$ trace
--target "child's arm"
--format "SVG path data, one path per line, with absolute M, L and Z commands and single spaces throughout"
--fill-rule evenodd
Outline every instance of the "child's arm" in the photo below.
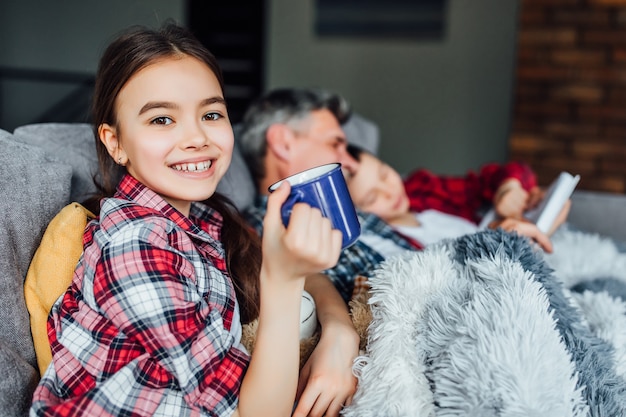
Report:
M 510 162 L 505 164 L 490 163 L 483 166 L 478 173 L 471 171 L 464 176 L 441 176 L 424 169 L 413 172 L 405 180 L 405 189 L 410 201 L 410 209 L 417 212 L 429 209 L 435 209 L 450 214 L 459 216 L 474 222 L 479 222 L 478 212 L 486 204 L 492 204 L 501 186 L 511 180 L 516 180 L 523 190 L 529 191 L 536 186 L 536 178 L 530 167 L 524 164 L 515 162 Z
M 534 241 L 547 253 L 552 253 L 553 247 L 548 235 L 540 231 L 535 224 L 523 219 L 522 220 L 510 218 L 497 220 L 489 224 L 489 228 L 501 228 L 508 232 L 515 232 L 522 236 L 526 236 Z
M 304 288 L 305 276 L 313 274 L 332 266 L 337 262 L 341 247 L 341 233 L 331 228 L 330 221 L 322 216 L 320 212 L 305 204 L 298 204 L 293 208 L 288 229 L 282 226 L 280 207 L 289 193 L 290 186 L 285 182 L 279 189 L 270 195 L 264 224 L 263 245 L 263 261 L 261 271 L 261 300 L 258 331 L 253 354 L 245 377 L 241 386 L 238 413 L 242 416 L 291 416 L 298 382 L 299 360 L 299 319 L 301 295 Z
M 505 181 L 497 190 L 493 199 L 493 206 L 498 216 L 505 218 L 522 219 L 524 211 L 527 209 L 529 205 L 530 193 L 523 188 L 519 180 L 512 178 Z

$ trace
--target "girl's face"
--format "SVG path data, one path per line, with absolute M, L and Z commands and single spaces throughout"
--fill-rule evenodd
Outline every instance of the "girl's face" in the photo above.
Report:
M 402 179 L 398 172 L 369 153 L 362 152 L 358 169 L 352 177 L 347 179 L 349 191 L 356 207 L 365 212 L 373 213 L 389 223 L 393 223 L 395 219 L 409 212 L 409 200 L 406 194 Z
M 100 137 L 115 160 L 124 164 L 131 175 L 163 197 L 169 204 L 188 216 L 191 202 L 203 200 L 211 196 L 230 164 L 234 142 L 233 134 L 220 84 L 211 69 L 201 61 L 186 55 L 181 58 L 169 58 L 158 61 L 144 68 L 131 77 L 121 90 L 116 99 L 117 126 L 113 127 L 104 124 L 99 129 Z

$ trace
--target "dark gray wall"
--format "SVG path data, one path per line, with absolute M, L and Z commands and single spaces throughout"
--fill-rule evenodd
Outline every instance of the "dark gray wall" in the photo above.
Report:
M 267 71 L 267 87 L 294 86 L 325 87 L 342 93 L 351 101 L 356 110 L 380 125 L 382 138 L 380 155 L 403 173 L 419 166 L 445 173 L 460 173 L 488 161 L 504 161 L 506 157 L 513 88 L 518 2 L 509 0 L 448 0 L 447 37 L 440 41 L 401 41 L 317 38 L 314 33 L 314 1 L 270 0 Z
M 178 22 L 184 22 L 184 0 L 56 0 L 52 1 L 38 0 L 1 0 L 0 5 L 0 67 L 67 71 L 88 74 L 95 73 L 99 57 L 103 49 L 113 36 L 126 27 L 135 24 L 157 26 L 169 17 Z M 37 83 L 25 81 L 5 80 L 0 85 L 0 128 L 11 131 L 17 126 L 28 122 L 45 110 L 44 103 L 56 102 L 75 87 L 70 83 Z
M 445 39 L 438 41 L 319 39 L 313 33 L 314 1 L 269 0 L 266 71 L 267 88 L 294 85 L 324 87 L 341 92 L 352 102 L 356 110 L 379 124 L 382 136 L 380 151 L 382 157 L 404 174 L 419 165 L 444 173 L 460 173 L 488 161 L 506 160 L 512 98 L 518 1 L 505 0 L 448 0 L 447 31 Z M 132 24 L 158 25 L 167 18 L 185 22 L 184 0 L 9 0 L 0 2 L 0 66 L 35 68 L 93 73 L 103 48 L 115 33 Z M 23 82 L 1 82 L 0 87 L 0 128 L 11 131 L 16 126 L 26 123 L 43 110 L 42 103 L 65 93 L 69 87 L 62 85 L 45 85 Z

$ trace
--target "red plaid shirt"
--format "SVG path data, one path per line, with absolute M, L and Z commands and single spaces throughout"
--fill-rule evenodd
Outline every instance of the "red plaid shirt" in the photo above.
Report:
M 69 289 L 53 306 L 48 326 L 53 359 L 35 392 L 32 409 L 33 415 L 84 416 L 142 415 L 195 416 L 230 416 L 237 405 L 240 385 L 250 358 L 240 342 L 241 330 L 234 288 L 226 269 L 224 253 L 220 242 L 221 216 L 204 205 L 193 204 L 189 218 L 182 215 L 155 193 L 129 175 L 120 184 L 116 196 L 103 202 L 100 218 L 89 223 L 84 236 L 84 251 Z
M 503 165 L 495 163 L 485 164 L 478 174 L 470 171 L 464 177 L 438 176 L 425 169 L 418 170 L 410 174 L 405 180 L 405 188 L 410 201 L 410 210 L 416 212 L 432 209 L 459 216 L 476 223 L 480 222 L 481 212 L 491 205 L 494 196 L 497 189 L 506 179 L 515 178 L 519 180 L 523 188 L 528 191 L 537 184 L 535 175 L 529 166 L 516 162 L 511 162 Z

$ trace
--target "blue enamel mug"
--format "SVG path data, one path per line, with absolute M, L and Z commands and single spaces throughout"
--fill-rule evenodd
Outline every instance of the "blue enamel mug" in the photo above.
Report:
M 329 219 L 333 228 L 342 232 L 342 249 L 352 245 L 359 237 L 361 230 L 357 215 L 342 172 L 340 163 L 332 163 L 312 168 L 293 175 L 271 185 L 268 190 L 272 192 L 278 188 L 284 180 L 291 184 L 291 192 L 281 209 L 282 222 L 287 227 L 294 204 L 303 202 L 320 210 L 323 216 Z

